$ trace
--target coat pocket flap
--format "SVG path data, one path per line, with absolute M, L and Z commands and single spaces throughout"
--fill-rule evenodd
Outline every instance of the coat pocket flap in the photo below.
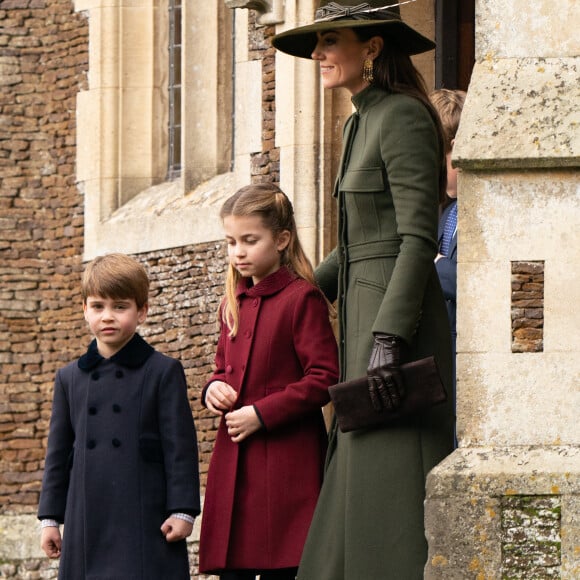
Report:
M 352 170 L 348 170 L 343 176 L 339 187 L 341 191 L 350 192 L 376 192 L 386 190 L 384 179 L 383 171 L 381 167 L 371 167 L 369 168 L 363 168 Z

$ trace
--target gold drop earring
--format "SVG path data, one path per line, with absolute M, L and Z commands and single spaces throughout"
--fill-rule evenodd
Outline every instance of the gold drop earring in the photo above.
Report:
M 364 81 L 368 82 L 369 84 L 373 82 L 374 78 L 373 63 L 373 59 L 367 58 L 364 62 L 363 67 L 363 71 L 362 76 Z

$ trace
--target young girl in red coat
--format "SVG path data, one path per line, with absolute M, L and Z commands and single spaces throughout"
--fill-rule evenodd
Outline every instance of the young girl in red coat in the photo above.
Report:
M 229 258 L 225 298 L 220 308 L 221 330 L 215 360 L 216 369 L 204 390 L 202 400 L 211 413 L 222 416 L 209 469 L 202 522 L 200 552 L 200 572 L 219 574 L 222 580 L 253 580 L 258 574 L 262 580 L 291 580 L 295 576 L 321 484 L 327 437 L 321 409 L 329 400 L 327 388 L 338 380 L 337 345 L 330 325 L 328 305 L 314 283 L 312 268 L 299 242 L 291 203 L 280 189 L 270 183 L 244 187 L 226 201 L 221 211 Z

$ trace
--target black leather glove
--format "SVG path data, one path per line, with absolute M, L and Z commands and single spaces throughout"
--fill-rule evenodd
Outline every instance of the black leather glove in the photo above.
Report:
M 372 404 L 377 411 L 398 409 L 405 394 L 403 378 L 399 368 L 401 363 L 401 350 L 404 343 L 400 337 L 393 335 L 376 333 L 374 337 L 374 343 L 371 353 L 367 373 L 369 392 Z

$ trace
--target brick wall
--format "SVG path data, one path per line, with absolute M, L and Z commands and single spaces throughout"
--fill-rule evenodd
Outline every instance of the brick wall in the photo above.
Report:
M 33 518 L 38 503 L 55 371 L 84 352 L 90 338 L 83 317 L 79 292 L 83 247 L 83 197 L 76 186 L 75 167 L 76 95 L 87 88 L 88 60 L 88 22 L 84 13 L 75 13 L 72 0 L 0 0 L 0 272 L 2 283 L 0 287 L 0 518 Z M 198 433 L 201 480 L 205 481 L 218 420 L 202 409 L 199 400 L 200 390 L 211 371 L 217 335 L 216 315 L 225 276 L 225 247 L 220 241 L 138 255 L 152 278 L 150 313 L 140 331 L 155 348 L 183 361 Z M 279 180 L 279 156 L 274 144 L 274 53 L 268 42 L 274 29 L 257 27 L 251 17 L 249 29 L 252 57 L 263 62 L 263 152 L 253 157 L 251 173 L 253 182 Z M 14 578 L 55 578 L 58 565 L 45 559 L 19 560 L 0 562 L 0 576 Z M 37 543 L 38 533 L 34 527 L 24 522 L 22 541 Z M 197 541 L 189 545 L 192 555 L 197 553 Z
M 275 50 L 271 44 L 270 39 L 274 33 L 274 27 L 264 27 L 256 25 L 256 16 L 254 11 L 249 11 L 249 59 L 262 61 L 262 152 L 252 155 L 251 166 L 252 183 L 269 182 L 280 183 L 280 156 L 279 149 L 275 147 Z
M 74 13 L 70 2 L 62 0 L 3 0 L 0 5 L 0 273 L 2 281 L 0 298 L 0 513 L 21 513 L 33 511 L 37 502 L 43 455 L 43 416 L 55 370 L 78 352 L 84 331 L 74 297 L 83 243 L 82 198 L 75 186 L 75 107 L 77 92 L 86 86 L 88 27 L 84 17 Z
M 516 353 L 531 352 L 543 352 L 544 305 L 544 261 L 531 261 L 511 263 L 511 301 L 512 337 L 512 352 Z

